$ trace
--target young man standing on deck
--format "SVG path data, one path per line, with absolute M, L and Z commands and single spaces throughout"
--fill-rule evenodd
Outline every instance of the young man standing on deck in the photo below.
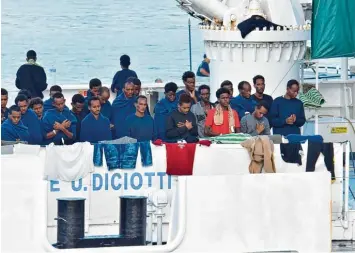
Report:
M 190 71 L 185 71 L 182 77 L 183 82 L 185 86 L 185 89 L 180 91 L 176 93 L 177 98 L 178 100 L 181 94 L 186 94 L 190 96 L 191 98 L 191 102 L 192 104 L 196 104 L 199 100 L 199 96 L 200 98 L 199 91 L 195 90 L 196 82 L 195 75 L 194 73 Z
M 88 102 L 88 101 L 91 97 L 95 97 L 98 96 L 99 92 L 99 90 L 102 86 L 102 84 L 101 80 L 97 78 L 94 78 L 90 80 L 89 85 L 89 90 L 87 90 L 87 95 L 85 98 L 84 112 L 87 114 L 89 113 Z
M 266 94 L 264 94 L 265 86 L 265 79 L 264 77 L 260 75 L 256 75 L 253 79 L 254 89 L 255 87 L 256 92 L 252 95 L 252 99 L 253 99 L 258 103 L 262 101 L 264 101 L 266 104 L 268 110 L 270 110 L 273 102 L 273 98 L 270 96 Z M 263 115 L 270 121 L 270 120 L 267 113 L 267 115 Z
M 50 89 L 50 95 L 49 93 L 50 98 L 44 101 L 43 106 L 44 107 L 43 112 L 44 113 L 49 110 L 51 109 L 55 109 L 55 107 L 53 105 L 53 95 L 56 93 L 62 93 L 62 88 L 58 85 L 52 85 Z M 65 106 L 67 109 L 69 108 Z
M 91 98 L 92 97 L 97 96 L 99 92 L 99 90 L 102 86 L 102 84 L 101 80 L 97 78 L 94 78 L 90 80 L 89 85 L 89 90 L 87 90 L 87 94 L 86 98 L 87 100 Z
M 82 120 L 81 124 L 80 141 L 87 141 L 91 143 L 96 143 L 100 141 L 112 140 L 112 137 L 110 127 L 110 123 L 109 119 L 105 117 L 100 113 L 101 105 L 100 101 L 98 97 L 91 97 L 88 102 L 90 113 Z
M 180 94 L 179 100 L 178 109 L 172 112 L 169 116 L 166 123 L 166 132 L 167 142 L 176 142 L 180 140 L 184 140 L 188 143 L 194 143 L 198 142 L 198 129 L 195 116 L 193 114 L 190 110 L 191 106 L 191 99 L 190 95 L 186 94 Z
M 267 107 L 268 105 L 266 102 L 262 101 L 257 105 L 256 106 L 254 112 L 251 114 L 245 115 L 241 120 L 241 132 L 252 136 L 263 135 L 270 135 L 270 127 L 268 119 L 264 116 L 266 115 L 268 111 Z
M 300 100 L 296 98 L 298 94 L 299 90 L 299 84 L 297 80 L 288 80 L 286 94 L 275 99 L 273 102 L 270 112 L 269 117 L 271 120 L 271 124 L 273 128 L 273 134 L 279 134 L 285 136 L 292 134 L 301 134 L 300 129 L 304 124 L 306 120 L 305 115 L 303 104 Z
M 240 94 L 236 97 L 232 99 L 231 98 L 230 104 L 232 108 L 233 109 L 238 113 L 239 119 L 239 120 L 247 114 L 251 114 L 254 110 L 257 103 L 256 101 L 251 98 L 251 85 L 246 81 L 241 81 L 238 85 L 238 89 Z
M 165 97 L 159 101 L 156 105 L 154 109 L 154 139 L 160 139 L 163 141 L 167 140 L 166 139 L 166 123 L 167 119 L 171 112 L 177 109 L 178 104 L 178 100 L 176 97 L 176 92 L 178 88 L 176 83 L 170 82 L 165 85 L 164 90 Z
M 208 55 L 204 54 L 204 59 L 199 66 L 197 72 L 197 76 L 204 77 L 209 77 L 210 75 L 210 71 L 209 67 L 210 59 L 206 56 Z
M 230 93 L 228 89 L 224 88 L 219 88 L 216 93 L 216 96 L 219 102 L 216 108 L 209 110 L 207 116 L 205 124 L 205 135 L 211 137 L 216 136 L 233 133 L 240 133 L 240 123 L 238 115 L 236 111 L 231 108 L 230 103 Z
M 136 110 L 135 103 L 137 98 L 134 95 L 134 87 L 133 78 L 128 78 L 122 93 L 116 97 L 112 104 L 112 122 L 114 126 L 114 138 L 119 138 L 124 137 L 127 122 L 125 120 L 129 115 L 134 114 Z
M 68 141 L 68 142 L 73 143 L 80 140 L 81 124 L 82 120 L 87 116 L 87 112 L 84 111 L 85 99 L 83 95 L 79 94 L 75 94 L 72 98 L 72 104 L 71 102 L 72 107 L 71 112 L 74 116 L 75 117 L 77 122 L 76 127 L 76 138 L 74 141 L 73 139 Z
M 126 82 L 129 77 L 133 77 L 138 78 L 138 77 L 135 71 L 129 69 L 130 63 L 131 65 L 130 58 L 128 55 L 122 55 L 120 58 L 120 63 L 122 70 L 118 71 L 115 75 L 112 82 L 111 89 L 112 92 L 117 93 L 117 97 L 118 96 L 121 94 L 122 94 L 124 86 Z
M 76 124 L 77 122 L 75 117 L 70 110 L 65 108 L 65 99 L 62 93 L 55 93 L 53 96 L 53 105 L 55 109 L 48 110 L 44 116 L 42 121 L 46 140 L 46 144 L 53 143 L 56 145 L 60 145 L 72 143 L 76 136 Z M 64 143 L 61 141 L 64 140 Z
M 9 108 L 9 112 L 8 117 L 1 126 L 1 140 L 4 141 L 14 141 L 12 142 L 20 141 L 29 142 L 30 138 L 30 135 L 27 127 L 22 123 L 21 118 L 21 112 L 20 108 L 16 105 L 14 105 Z
M 201 85 L 198 89 L 200 95 L 200 99 L 202 99 L 196 104 L 192 105 L 191 110 L 191 112 L 195 115 L 198 127 L 198 133 L 201 138 L 205 136 L 204 131 L 206 118 L 209 110 L 213 109 L 215 106 L 214 104 L 210 102 L 210 87 L 206 85 Z
M 146 114 L 147 106 L 147 97 L 141 95 L 139 96 L 138 96 L 136 104 L 135 103 L 136 108 L 136 112 L 126 118 L 126 136 L 136 139 L 139 142 L 145 141 L 149 141 L 153 140 L 154 128 L 154 123 L 152 118 L 150 115 Z
M 225 88 L 229 90 L 230 94 L 230 99 L 233 99 L 233 92 L 234 94 L 233 83 L 231 81 L 227 80 L 226 80 L 222 82 L 220 86 L 220 88 Z
M 18 95 L 15 100 L 15 105 L 16 105 L 20 108 L 21 114 L 21 120 L 23 124 L 27 127 L 30 134 L 30 137 L 29 144 L 35 144 L 39 145 L 42 144 L 43 140 L 43 135 L 41 122 L 38 118 L 37 116 L 32 110 L 28 109 L 29 103 L 28 98 L 24 95 Z
M 100 87 L 99 91 L 98 92 L 98 98 L 100 99 L 101 105 L 101 114 L 105 117 L 107 117 L 111 122 L 112 116 L 112 106 L 110 101 L 109 100 L 110 96 L 110 92 L 109 88 L 105 87 Z
M 38 98 L 33 98 L 32 100 L 31 98 L 29 105 L 30 109 L 32 109 L 35 113 L 37 116 L 39 120 L 41 120 L 43 116 L 43 103 L 42 99 Z
M 31 92 L 32 97 L 40 97 L 42 100 L 44 96 L 42 92 L 48 87 L 46 74 L 42 66 L 38 65 L 36 62 L 37 58 L 36 53 L 33 49 L 27 52 L 27 57 L 26 59 L 27 63 L 22 65 L 18 70 L 16 76 L 16 80 L 15 84 L 18 89 L 25 89 Z
M 141 83 L 140 79 L 136 78 L 133 78 L 134 90 L 134 94 L 137 98 L 140 94 L 141 88 Z M 149 116 L 150 114 L 149 105 L 147 104 L 146 112 Z
M 6 107 L 8 102 L 8 91 L 6 89 L 2 88 L 1 89 L 1 123 L 3 123 L 8 117 L 9 109 Z

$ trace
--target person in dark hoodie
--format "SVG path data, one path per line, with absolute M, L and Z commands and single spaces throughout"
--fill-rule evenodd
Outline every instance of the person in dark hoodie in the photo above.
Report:
M 53 95 L 57 93 L 62 93 L 62 88 L 58 85 L 52 85 L 50 89 L 50 98 L 44 101 L 43 106 L 43 113 L 51 109 L 55 109 L 55 107 L 53 105 Z M 69 108 L 65 106 L 65 108 L 66 108 L 68 109 Z
M 29 104 L 29 102 L 26 96 L 24 95 L 18 95 L 15 100 L 15 105 L 16 105 L 20 108 L 21 112 L 21 120 L 22 122 L 28 129 L 30 136 L 29 144 L 32 144 L 41 145 L 43 141 L 43 135 L 41 122 L 38 118 L 36 114 L 32 110 L 28 108 Z
M 43 91 L 48 87 L 46 74 L 44 70 L 41 66 L 36 63 L 37 57 L 36 53 L 33 49 L 27 52 L 27 57 L 26 59 L 27 63 L 22 65 L 18 70 L 16 76 L 16 80 L 15 84 L 18 89 L 26 89 L 30 91 L 33 97 L 39 97 L 43 99 Z
M 111 89 L 112 92 L 117 93 L 117 96 L 119 96 L 123 91 L 124 86 L 126 82 L 129 77 L 133 77 L 138 78 L 138 77 L 135 71 L 129 69 L 130 63 L 131 65 L 130 58 L 128 55 L 122 55 L 120 58 L 120 63 L 122 70 L 118 71 L 115 75 L 112 82 Z
M 9 108 L 9 117 L 4 122 L 1 126 L 1 140 L 4 141 L 20 141 L 29 142 L 30 138 L 30 135 L 27 127 L 22 123 L 21 118 L 21 112 L 19 107 L 15 105 L 14 105 Z
M 272 105 L 269 116 L 271 120 L 271 124 L 273 128 L 273 134 L 279 134 L 285 136 L 292 134 L 300 134 L 300 127 L 302 127 L 306 121 L 305 116 L 304 107 L 302 101 L 296 98 L 298 94 L 299 90 L 299 84 L 297 80 L 288 80 L 286 94 L 275 99 Z
M 8 117 L 9 109 L 7 108 L 8 98 L 8 91 L 6 89 L 2 88 L 1 89 L 1 123 L 3 123 Z
M 188 143 L 194 143 L 198 142 L 198 129 L 195 116 L 190 110 L 192 102 L 191 96 L 187 94 L 180 94 L 179 100 L 178 109 L 172 112 L 168 118 L 166 124 L 166 132 L 167 142 L 176 142 L 180 140 L 184 140 Z

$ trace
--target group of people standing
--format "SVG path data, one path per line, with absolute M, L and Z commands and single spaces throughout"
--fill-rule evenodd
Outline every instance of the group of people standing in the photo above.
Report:
M 243 81 L 238 84 L 239 95 L 233 98 L 233 83 L 227 80 L 222 83 L 216 93 L 217 102 L 211 102 L 210 86 L 200 85 L 196 91 L 196 82 L 195 73 L 188 71 L 181 76 L 186 89 L 178 91 L 178 86 L 171 81 L 165 85 L 165 97 L 156 104 L 153 118 L 150 113 L 146 97 L 140 95 L 141 83 L 136 73 L 129 69 L 130 59 L 127 55 L 121 56 L 120 61 L 122 70 L 118 71 L 113 79 L 111 89 L 104 87 L 99 79 L 95 78 L 89 81 L 89 89 L 85 97 L 80 94 L 75 94 L 71 99 L 71 106 L 70 110 L 65 104 L 66 100 L 59 85 L 55 85 L 50 88 L 50 98 L 44 101 L 42 91 L 47 87 L 46 78 L 38 77 L 43 73 L 37 68 L 43 68 L 36 64 L 36 54 L 30 50 L 27 55 L 27 63 L 25 67 L 21 66 L 17 74 L 16 85 L 20 90 L 12 106 L 7 109 L 8 95 L 6 89 L 1 90 L 2 130 L 1 138 L 4 141 L 25 141 L 31 144 L 46 145 L 53 143 L 57 145 L 68 144 L 84 141 L 95 143 L 101 141 L 115 139 L 127 136 L 142 141 L 155 140 L 159 139 L 166 142 L 176 142 L 184 139 L 187 143 L 196 142 L 201 138 L 241 132 L 253 135 L 270 135 L 273 128 L 273 134 L 287 135 L 300 133 L 300 128 L 305 122 L 304 110 L 302 102 L 296 98 L 300 86 L 296 80 L 290 80 L 287 84 L 286 94 L 273 100 L 271 96 L 264 94 L 265 86 L 265 79 L 260 75 L 253 77 L 253 84 L 256 92 L 251 95 L 251 86 L 247 81 Z M 111 104 L 109 100 L 111 91 L 118 95 Z M 36 67 L 35 79 L 31 69 Z
M 297 80 L 289 80 L 287 86 L 285 95 L 274 99 L 270 96 L 264 93 L 265 87 L 265 78 L 259 74 L 253 78 L 253 85 L 255 89 L 255 94 L 251 93 L 252 88 L 249 82 L 243 81 L 238 84 L 239 96 L 233 97 L 234 90 L 233 83 L 227 80 L 222 82 L 216 93 L 217 102 L 211 102 L 210 86 L 202 85 L 195 89 L 195 76 L 193 72 L 188 71 L 183 74 L 182 79 L 186 89 L 177 92 L 177 86 L 169 82 L 165 87 L 165 98 L 160 101 L 155 108 L 155 118 L 156 138 L 168 141 L 177 141 L 182 139 L 188 142 L 195 142 L 200 138 L 205 138 L 234 133 L 242 132 L 253 136 L 260 135 L 271 135 L 271 128 L 274 134 L 279 134 L 285 136 L 292 134 L 300 134 L 300 129 L 306 121 L 305 117 L 303 104 L 297 97 L 299 90 L 299 84 Z

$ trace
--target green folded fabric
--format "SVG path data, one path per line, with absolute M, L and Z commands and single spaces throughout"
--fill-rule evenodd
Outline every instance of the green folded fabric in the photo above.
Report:
M 238 133 L 232 133 L 234 134 L 229 134 L 212 137 L 199 138 L 201 139 L 199 140 L 209 140 L 213 142 L 213 143 L 224 144 L 239 144 L 244 141 L 252 137 L 252 136 L 248 134 Z
M 325 99 L 324 98 L 318 90 L 314 88 L 311 88 L 307 93 L 299 95 L 299 99 L 303 102 L 304 106 L 304 107 L 311 108 L 319 108 L 325 103 Z

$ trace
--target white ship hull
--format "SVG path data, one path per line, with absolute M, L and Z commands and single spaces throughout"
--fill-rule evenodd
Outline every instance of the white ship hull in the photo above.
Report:
M 335 144 L 335 172 L 338 180 L 332 185 L 330 181 L 330 175 L 325 168 L 323 159 L 318 159 L 315 173 L 305 173 L 305 163 L 301 166 L 284 163 L 280 156 L 279 145 L 275 145 L 275 162 L 278 174 L 249 175 L 249 157 L 245 149 L 238 145 L 215 145 L 208 147 L 197 147 L 193 176 L 174 178 L 169 178 L 165 173 L 166 156 L 164 147 L 153 147 L 154 166 L 142 168 L 138 161 L 136 170 L 121 170 L 107 171 L 106 167 L 95 168 L 95 172 L 82 180 L 82 188 L 78 182 L 73 184 L 62 182 L 52 184 L 43 180 L 45 150 L 43 147 L 38 155 L 15 154 L 2 156 L 2 169 L 1 186 L 4 193 L 12 193 L 2 195 L 2 208 L 1 212 L 2 228 L 7 233 L 2 233 L 2 249 L 6 252 L 22 251 L 51 252 L 57 250 L 50 245 L 56 243 L 56 226 L 57 208 L 56 197 L 86 197 L 85 225 L 85 235 L 106 235 L 119 234 L 119 205 L 118 196 L 123 195 L 143 195 L 147 188 L 163 189 L 168 195 L 168 206 L 162 210 L 165 214 L 163 221 L 163 241 L 167 245 L 153 246 L 141 246 L 86 249 L 75 249 L 75 252 L 168 252 L 244 252 L 294 250 L 301 252 L 331 252 L 331 239 L 353 239 L 353 213 L 348 211 L 348 182 L 349 164 L 343 167 L 343 152 L 346 148 L 345 144 Z M 154 217 L 152 230 L 147 230 L 147 238 L 157 239 L 157 225 Z M 307 145 L 303 145 L 304 151 L 307 152 Z M 226 156 L 227 160 L 219 160 Z M 149 186 L 149 176 L 152 182 Z

